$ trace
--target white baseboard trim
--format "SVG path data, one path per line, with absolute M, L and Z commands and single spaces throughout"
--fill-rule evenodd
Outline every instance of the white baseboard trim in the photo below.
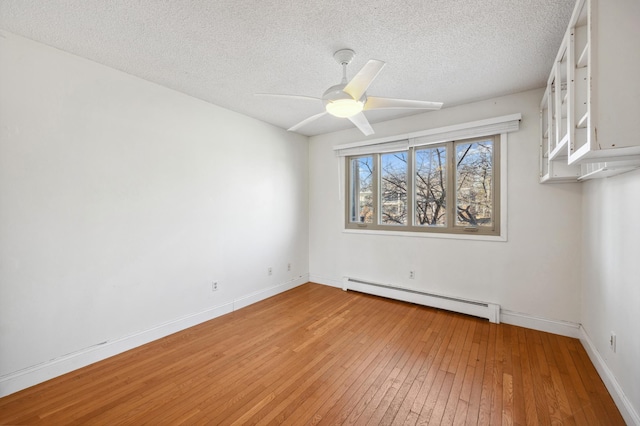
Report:
M 598 373 L 612 397 L 622 416 L 628 425 L 640 426 L 640 416 L 626 396 L 620 385 L 602 357 L 598 351 L 584 328 L 580 325 L 580 334 L 579 338 L 591 361 L 594 365 Z
M 536 330 L 578 339 L 580 336 L 580 324 L 566 321 L 552 320 L 533 316 L 503 309 L 501 312 L 501 322 L 508 324 Z
M 315 283 L 343 289 L 342 288 L 343 286 L 342 279 L 334 279 L 311 274 L 309 277 L 309 281 Z
M 580 333 L 579 331 L 580 325 L 576 323 L 546 319 L 512 311 L 502 309 L 500 313 L 500 322 L 532 329 L 575 338 L 580 338 Z M 334 279 L 311 274 L 308 281 L 338 288 L 343 288 L 342 280 Z
M 155 327 L 120 338 L 95 345 L 0 377 L 0 397 L 6 396 L 21 390 L 127 351 L 191 327 L 242 308 L 303 284 L 309 281 L 309 275 L 305 274 L 297 278 L 279 285 L 262 290 L 224 304 L 168 322 L 159 325 Z
M 435 293 L 424 291 L 420 289 L 407 287 L 386 283 L 382 283 L 356 277 L 348 277 L 344 276 L 342 281 L 343 283 L 342 290 L 350 290 L 383 297 L 446 310 L 488 319 L 491 323 L 499 323 L 500 319 L 500 305 L 483 301 L 471 300 L 455 296 Z
M 281 293 L 289 290 L 306 283 L 309 282 L 309 274 L 304 274 L 296 278 L 289 281 L 248 295 L 237 299 L 233 301 L 233 311 L 237 310 Z

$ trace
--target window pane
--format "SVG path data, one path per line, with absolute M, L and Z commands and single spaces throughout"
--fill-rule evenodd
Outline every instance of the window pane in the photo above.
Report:
M 381 224 L 388 224 L 407 225 L 407 152 L 399 152 L 381 155 L 381 163 L 380 184 L 381 194 L 380 198 Z
M 486 140 L 470 143 L 456 143 L 456 204 L 457 208 L 456 225 L 461 226 L 493 226 L 493 140 Z
M 418 149 L 415 152 L 415 183 L 416 225 L 441 226 L 446 226 L 446 183 L 447 179 L 446 160 L 446 147 L 434 147 L 436 148 Z
M 373 156 L 356 158 L 350 160 L 350 222 L 373 223 L 374 212 L 373 205 Z

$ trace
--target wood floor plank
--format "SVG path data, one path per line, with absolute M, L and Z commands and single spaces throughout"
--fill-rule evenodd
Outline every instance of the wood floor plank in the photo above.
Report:
M 499 424 L 503 418 L 503 389 L 504 367 L 505 350 L 504 333 L 508 327 L 496 327 L 496 341 L 493 363 L 493 382 L 490 403 L 490 424 Z
M 478 361 L 479 351 L 479 344 L 472 341 L 470 353 L 467 359 L 467 364 L 464 376 L 462 382 L 462 386 L 459 399 L 454 418 L 454 424 L 459 425 L 465 424 L 469 411 L 473 382 L 476 371 L 476 366 Z
M 499 367 L 496 364 L 495 356 L 497 343 L 496 338 L 498 327 L 490 325 L 489 330 L 489 338 L 487 344 L 488 346 L 482 384 L 482 389 L 480 399 L 480 403 L 477 420 L 477 424 L 484 425 L 489 425 L 492 415 L 491 408 L 496 404 L 492 404 L 493 398 L 493 394 L 498 391 L 495 387 L 496 383 L 495 377 Z
M 309 283 L 245 308 L 0 399 L 0 424 L 33 425 L 89 424 L 94 425 L 133 424 L 139 425 L 258 424 L 262 425 L 341 424 L 377 425 L 382 424 L 489 424 L 494 425 L 530 424 L 624 425 L 624 421 L 579 340 L 501 324 L 492 324 L 477 318 Z
M 520 382 L 515 382 L 522 385 L 517 387 L 522 390 L 521 398 L 523 398 L 525 419 L 524 424 L 533 426 L 539 424 L 536 408 L 536 402 L 534 390 L 533 374 L 529 358 L 529 353 L 526 339 L 525 328 L 517 328 L 517 348 L 514 343 L 514 349 L 519 354 L 520 362 L 515 368 L 520 374 Z
M 484 376 L 487 359 L 487 352 L 489 345 L 489 332 L 490 326 L 487 324 L 482 324 L 474 336 L 474 344 L 478 345 L 478 351 L 476 360 L 474 364 L 474 375 L 470 384 L 470 388 L 469 405 L 467 409 L 467 414 L 465 422 L 466 425 L 474 425 L 478 423 L 480 406 L 482 394 L 482 384 L 484 380 Z
M 551 409 L 548 402 L 545 389 L 545 377 L 549 377 L 548 365 L 544 356 L 544 351 L 541 351 L 542 342 L 539 334 L 532 330 L 526 330 L 527 342 L 527 350 L 530 355 L 529 359 L 532 372 L 533 386 L 532 385 L 535 401 L 536 415 L 540 424 L 545 425 L 551 424 L 551 419 L 550 415 Z
M 432 412 L 428 424 L 431 425 L 441 425 L 445 409 L 454 380 L 455 376 L 454 373 L 446 372 L 442 386 L 439 392 Z
M 502 385 L 503 383 L 502 396 L 502 424 L 505 425 L 514 425 L 513 404 L 513 376 L 509 374 L 504 373 L 503 378 Z
M 469 363 L 468 359 L 471 352 L 471 345 L 475 328 L 475 323 L 467 322 L 468 327 L 465 339 L 463 345 L 459 350 L 456 359 L 458 365 L 454 368 L 450 368 L 449 371 L 455 374 L 454 381 L 443 416 L 443 424 L 453 424 L 456 414 L 461 415 L 457 408 L 461 401 L 461 395 L 464 384 L 464 380 L 466 376 L 466 371 Z M 464 411 L 466 415 L 466 408 L 467 404 L 462 404 L 465 409 Z
M 430 359 L 429 354 L 436 339 L 427 337 L 427 339 L 421 350 L 420 357 L 420 362 L 416 363 L 417 371 L 411 380 L 406 380 L 405 385 L 408 389 L 394 419 L 394 423 L 398 424 L 407 422 L 407 419 L 412 413 L 416 420 L 413 422 L 417 421 L 417 412 L 412 411 L 412 408 L 416 402 L 420 389 L 424 383 L 430 364 Z M 431 336 L 433 330 L 428 330 L 428 336 Z
M 518 332 L 519 328 L 517 327 L 512 327 L 510 345 L 511 349 L 511 360 L 512 364 L 511 373 L 513 376 L 513 383 L 523 383 L 523 372 L 521 366 L 522 365 Z M 513 424 L 519 425 L 523 425 L 527 424 L 524 391 L 523 386 L 513 386 L 512 389 L 513 395 L 512 399 L 513 415 Z
M 459 324 L 458 318 L 452 318 L 450 327 L 442 337 L 439 351 L 437 352 L 433 362 L 433 367 L 429 372 L 425 384 L 423 398 L 416 399 L 417 404 L 415 403 L 411 410 L 419 413 L 418 424 L 428 424 L 433 416 L 441 390 L 446 378 L 446 370 L 444 367 L 444 360 L 447 348 L 451 344 L 452 336 L 456 328 Z M 424 402 L 420 408 L 420 401 Z
M 420 345 L 416 344 L 413 348 L 410 358 L 405 364 L 398 377 L 397 382 L 392 385 L 391 389 L 387 394 L 391 396 L 391 390 L 395 393 L 381 420 L 381 423 L 386 424 L 392 424 L 398 414 L 399 410 L 403 403 L 425 359 L 421 355 L 423 343 Z

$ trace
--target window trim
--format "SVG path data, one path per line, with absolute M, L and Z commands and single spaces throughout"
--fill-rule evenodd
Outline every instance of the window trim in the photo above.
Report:
M 333 148 L 338 158 L 338 166 L 340 174 L 339 195 L 345 204 L 342 215 L 343 233 L 350 234 L 362 234 L 410 237 L 494 241 L 507 241 L 508 235 L 508 225 L 507 213 L 508 199 L 507 176 L 508 172 L 507 165 L 508 154 L 507 149 L 508 133 L 518 131 L 522 115 L 518 113 L 509 115 L 444 127 L 420 131 L 394 136 L 339 145 Z M 499 170 L 500 176 L 495 180 L 499 187 L 499 212 L 500 218 L 498 235 L 481 235 L 469 233 L 457 234 L 446 232 L 417 232 L 406 230 L 378 230 L 365 227 L 358 227 L 357 229 L 347 228 L 348 192 L 343 192 L 346 187 L 345 165 L 346 161 L 341 157 L 396 151 L 398 146 L 416 146 L 429 145 L 456 139 L 467 139 L 491 135 L 499 135 Z M 389 149 L 389 143 L 394 143 L 393 149 Z
M 518 113 L 493 118 L 426 130 L 418 131 L 405 134 L 338 145 L 333 148 L 335 155 L 339 157 L 398 151 L 404 147 L 426 145 L 442 142 L 488 136 L 518 131 L 522 115 Z

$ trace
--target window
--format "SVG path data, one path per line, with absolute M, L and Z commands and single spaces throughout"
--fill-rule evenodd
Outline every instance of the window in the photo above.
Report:
M 350 177 L 351 187 L 350 221 L 369 224 L 373 222 L 373 157 L 369 156 L 368 157 L 354 158 L 350 160 Z
M 389 225 L 407 225 L 407 195 L 408 173 L 407 152 L 398 152 L 380 155 L 380 201 L 381 223 Z
M 346 228 L 402 231 L 492 235 L 500 235 L 499 158 L 500 136 L 488 136 L 478 138 L 411 146 L 398 151 L 346 156 L 348 174 L 346 181 L 348 197 L 346 223 Z

